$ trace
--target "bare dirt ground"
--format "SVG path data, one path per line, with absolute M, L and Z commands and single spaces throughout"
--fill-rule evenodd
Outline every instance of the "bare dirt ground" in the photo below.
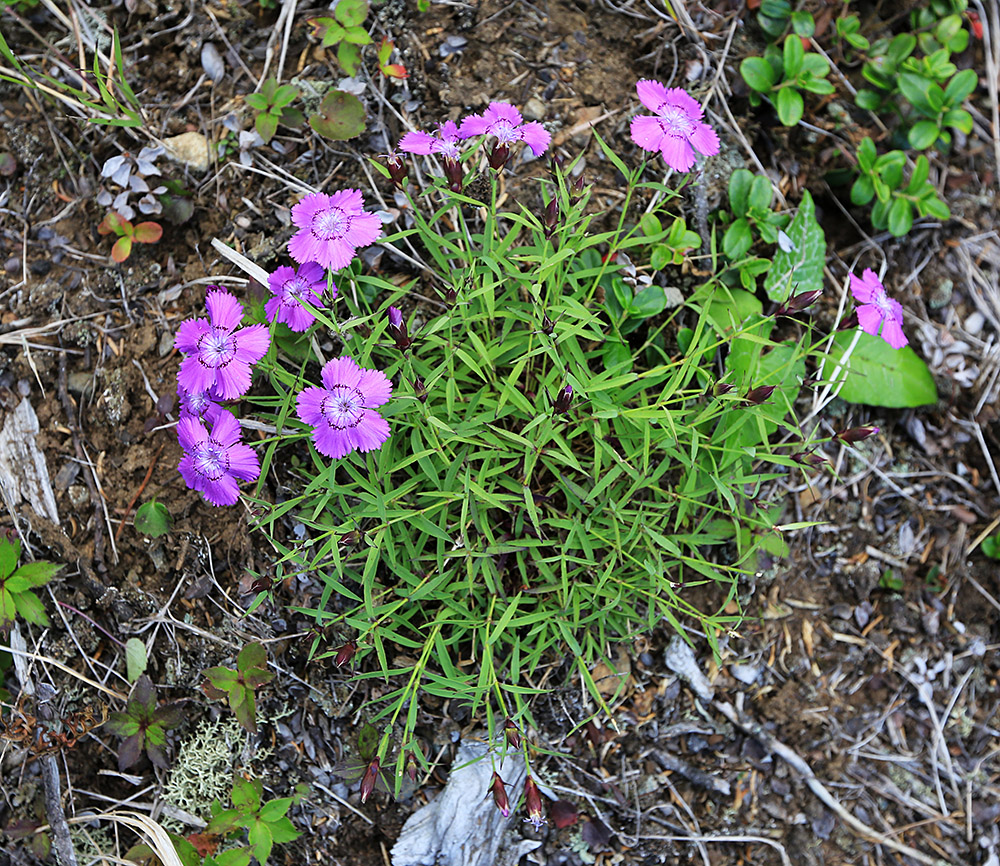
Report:
M 276 588 L 275 601 L 245 618 L 248 570 L 267 572 L 268 556 L 239 508 L 213 509 L 185 487 L 175 468 L 181 453 L 168 423 L 178 361 L 171 339 L 178 323 L 201 308 L 206 284 L 234 271 L 210 246 L 217 237 L 270 270 L 289 235 L 289 194 L 274 165 L 318 187 L 368 184 L 360 155 L 385 151 L 411 123 L 423 127 L 507 99 L 547 126 L 565 155 L 586 149 L 586 176 L 609 214 L 620 204 L 619 179 L 591 140 L 589 123 L 626 152 L 636 78 L 652 77 L 698 91 L 723 139 L 723 153 L 706 167 L 707 203 L 714 208 L 733 168 L 761 164 L 792 206 L 807 186 L 819 201 L 833 275 L 840 281 L 862 250 L 884 249 L 913 345 L 930 364 L 942 396 L 937 406 L 914 411 L 872 410 L 835 404 L 829 430 L 874 423 L 882 432 L 857 450 L 828 451 L 837 471 L 767 491 L 791 521 L 816 522 L 795 536 L 791 558 L 772 564 L 741 592 L 748 619 L 724 642 L 721 665 L 699 653 L 713 692 L 701 695 L 664 663 L 669 629 L 636 636 L 617 657 L 627 686 L 610 719 L 580 726 L 594 711 L 563 659 L 553 658 L 545 681 L 554 691 L 535 706 L 543 780 L 579 814 L 568 826 L 547 825 L 524 862 L 560 864 L 996 864 L 999 850 L 1000 570 L 980 546 L 998 514 L 997 413 L 1000 241 L 995 232 L 997 178 L 986 81 L 973 98 L 977 127 L 938 168 L 953 219 L 919 226 L 901 240 L 878 235 L 823 178 L 839 158 L 837 141 L 862 139 L 864 126 L 844 126 L 815 103 L 806 126 L 786 131 L 765 108 L 752 109 L 735 67 L 761 44 L 742 2 L 687 4 L 696 32 L 681 30 L 658 3 L 519 2 L 417 6 L 390 0 L 374 12 L 378 30 L 394 36 L 410 75 L 405 89 L 369 82 L 369 129 L 344 145 L 283 128 L 275 149 L 254 150 L 258 174 L 217 159 L 204 171 L 170 167 L 191 194 L 193 217 L 115 266 L 95 199 L 105 159 L 146 142 L 84 122 L 16 85 L 0 84 L 0 154 L 10 154 L 16 167 L 0 176 L 0 424 L 26 398 L 36 414 L 57 516 L 5 491 L 4 529 L 21 535 L 36 557 L 67 564 L 46 599 L 53 626 L 24 630 L 37 682 L 54 685 L 60 715 L 107 698 L 53 663 L 120 690 L 121 642 L 137 635 L 151 646 L 150 670 L 163 698 L 183 702 L 186 722 L 172 734 L 174 762 L 202 725 L 220 742 L 219 711 L 199 690 L 202 669 L 227 662 L 249 638 L 268 642 L 282 678 L 261 700 L 262 734 L 213 758 L 184 754 L 195 773 L 252 770 L 279 797 L 304 780 L 313 794 L 291 814 L 303 837 L 274 851 L 273 862 L 382 865 L 407 816 L 442 788 L 457 740 L 480 729 L 462 706 L 427 703 L 421 720 L 436 769 L 412 797 L 397 803 L 378 793 L 364 806 L 338 769 L 355 748 L 367 688 L 327 663 L 307 663 L 310 622 L 285 606 L 303 605 L 321 589 L 307 580 L 290 580 Z M 128 75 L 158 138 L 194 131 L 218 141 L 263 69 L 282 50 L 285 77 L 337 78 L 335 61 L 309 40 L 306 20 L 324 10 L 299 6 L 285 37 L 275 9 L 213 3 L 180 8 L 140 2 L 135 10 L 105 9 L 122 34 Z M 124 805 L 192 834 L 198 797 L 165 802 L 164 793 L 180 776 L 145 763 L 119 774 L 115 740 L 98 729 L 58 757 L 67 816 Z M 39 759 L 8 737 L 3 744 L 0 828 L 28 822 L 37 837 L 47 823 Z M 24 18 L 0 11 L 4 35 L 11 47 L 39 46 L 38 34 L 72 55 L 71 35 L 42 8 Z M 155 497 L 175 516 L 171 535 L 150 541 L 131 527 L 135 503 Z M 103 830 L 75 835 L 83 863 L 125 850 Z M 0 840 L 0 865 L 36 862 L 29 839 Z M 206 81 L 200 57 L 204 42 L 213 42 L 226 66 L 221 81 Z M 974 39 L 957 63 L 985 71 L 987 45 Z M 520 170 L 508 194 L 532 202 L 531 166 Z M 893 18 L 878 4 L 864 4 L 875 22 Z M 386 207 L 393 207 L 390 187 L 378 184 Z M 535 833 L 512 822 L 510 833 Z

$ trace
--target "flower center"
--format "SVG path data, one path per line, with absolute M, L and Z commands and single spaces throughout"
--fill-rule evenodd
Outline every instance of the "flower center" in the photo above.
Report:
M 208 439 L 196 446 L 193 452 L 193 464 L 196 472 L 212 482 L 218 481 L 229 473 L 229 463 L 228 450 L 213 439 Z
M 667 106 L 661 110 L 661 127 L 667 135 L 680 138 L 689 139 L 694 131 L 694 124 L 686 112 L 681 108 L 674 106 Z
M 891 317 L 892 313 L 892 307 L 889 298 L 885 292 L 874 292 L 871 303 L 876 307 L 880 315 L 883 320 Z
M 301 276 L 297 276 L 284 283 L 282 287 L 283 293 L 282 304 L 290 304 L 296 300 L 304 296 L 309 287 L 306 281 Z
M 189 392 L 185 391 L 183 396 L 180 399 L 182 409 L 190 414 L 200 417 L 204 414 L 211 402 L 208 396 L 207 392 Z
M 344 235 L 349 225 L 349 218 L 340 208 L 330 208 L 316 214 L 313 218 L 312 227 L 312 232 L 321 239 L 327 241 L 334 239 L 338 239 Z
M 344 429 L 356 427 L 364 417 L 364 397 L 360 390 L 343 385 L 335 385 L 322 400 L 320 410 L 329 425 L 335 429 Z
M 210 331 L 198 340 L 199 361 L 202 365 L 212 368 L 219 368 L 228 365 L 234 358 L 236 354 L 236 345 L 229 330 L 213 326 Z
M 514 126 L 509 121 L 501 119 L 494 123 L 491 130 L 500 143 L 512 143 L 518 141 L 519 137 Z

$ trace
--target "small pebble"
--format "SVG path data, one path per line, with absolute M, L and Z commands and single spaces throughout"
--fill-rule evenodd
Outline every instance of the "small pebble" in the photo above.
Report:
M 523 117 L 529 121 L 540 121 L 545 117 L 546 111 L 546 104 L 536 97 L 531 97 L 524 106 L 522 113 Z
M 981 312 L 975 311 L 966 318 L 964 328 L 967 333 L 971 336 L 978 336 L 982 330 L 985 323 L 985 318 Z
M 13 256 L 7 260 L 4 265 L 4 270 L 9 273 L 15 273 L 21 269 L 21 260 L 18 256 Z

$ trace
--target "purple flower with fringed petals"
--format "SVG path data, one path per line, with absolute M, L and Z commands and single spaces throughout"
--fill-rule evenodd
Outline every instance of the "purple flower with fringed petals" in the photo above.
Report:
M 199 419 L 203 419 L 208 423 L 214 423 L 220 411 L 224 411 L 216 401 L 217 397 L 212 390 L 197 392 L 191 392 L 178 383 L 177 393 L 180 417 L 190 416 Z
M 269 288 L 273 296 L 265 303 L 265 311 L 268 321 L 284 322 L 293 332 L 304 332 L 315 320 L 315 315 L 299 302 L 301 300 L 318 309 L 325 309 L 322 295 L 326 285 L 326 272 L 321 265 L 310 261 L 302 264 L 296 269 L 286 266 L 279 267 L 269 277 Z M 337 289 L 335 284 L 331 292 L 336 297 Z
M 865 269 L 861 278 L 851 273 L 850 278 L 850 286 L 853 297 L 858 303 L 856 310 L 859 326 L 861 330 L 873 336 L 881 336 L 893 349 L 899 349 L 907 345 L 908 341 L 902 329 L 903 319 L 902 306 L 898 301 L 888 298 L 886 291 L 876 274 L 870 269 Z
M 460 139 L 458 126 L 452 121 L 447 121 L 439 125 L 437 135 L 421 131 L 412 131 L 403 135 L 398 144 L 399 150 L 420 155 L 436 154 L 451 160 L 458 160 L 460 155 L 458 143 Z
M 382 224 L 376 215 L 364 211 L 362 193 L 357 188 L 335 192 L 331 195 L 316 193 L 306 195 L 291 209 L 292 221 L 301 230 L 289 241 L 288 252 L 299 263 L 316 262 L 323 267 L 336 270 L 346 267 L 355 256 L 357 248 L 367 246 L 374 242 L 381 232 Z
M 640 115 L 631 120 L 631 136 L 636 145 L 648 151 L 660 151 L 668 166 L 679 171 L 689 171 L 695 162 L 696 152 L 705 155 L 718 154 L 720 146 L 718 135 L 703 119 L 704 113 L 702 106 L 682 88 L 666 88 L 660 82 L 644 79 L 637 82 L 637 93 L 642 104 L 659 116 Z
M 391 396 L 392 384 L 382 371 L 362 368 L 349 356 L 330 360 L 323 368 L 321 376 L 323 387 L 309 387 L 300 392 L 297 399 L 297 414 L 304 423 L 313 427 L 313 441 L 317 450 L 329 458 L 340 459 L 356 449 L 365 452 L 380 448 L 390 435 L 389 423 L 373 410 L 387 402 Z
M 265 355 L 271 342 L 267 327 L 260 324 L 240 328 L 244 309 L 235 297 L 219 287 L 212 287 L 205 298 L 209 319 L 188 319 L 179 326 L 174 343 L 175 347 L 187 356 L 181 363 L 178 378 L 179 384 L 191 393 L 198 393 L 212 390 L 215 399 L 231 400 L 241 396 L 250 388 L 251 378 L 250 367 Z
M 463 119 L 459 128 L 459 137 L 465 139 L 478 135 L 494 135 L 500 145 L 509 145 L 518 141 L 523 141 L 536 157 L 545 152 L 551 142 L 551 135 L 539 122 L 524 122 L 520 113 L 514 106 L 504 102 L 492 102 L 482 115 L 474 114 Z
M 241 428 L 237 419 L 228 411 L 220 410 L 209 432 L 201 420 L 192 416 L 182 417 L 178 423 L 178 438 L 185 452 L 177 468 L 188 487 L 202 494 L 206 501 L 215 506 L 235 505 L 239 498 L 238 480 L 251 481 L 259 477 L 260 467 L 257 456 L 250 447 L 241 443 Z

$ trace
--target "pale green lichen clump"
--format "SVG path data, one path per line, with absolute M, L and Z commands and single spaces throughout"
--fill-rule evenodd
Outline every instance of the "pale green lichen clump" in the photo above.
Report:
M 219 799 L 227 803 L 232 786 L 233 773 L 243 748 L 245 733 L 236 719 L 202 721 L 195 731 L 181 746 L 163 793 L 165 802 L 194 815 L 207 816 L 212 800 Z

